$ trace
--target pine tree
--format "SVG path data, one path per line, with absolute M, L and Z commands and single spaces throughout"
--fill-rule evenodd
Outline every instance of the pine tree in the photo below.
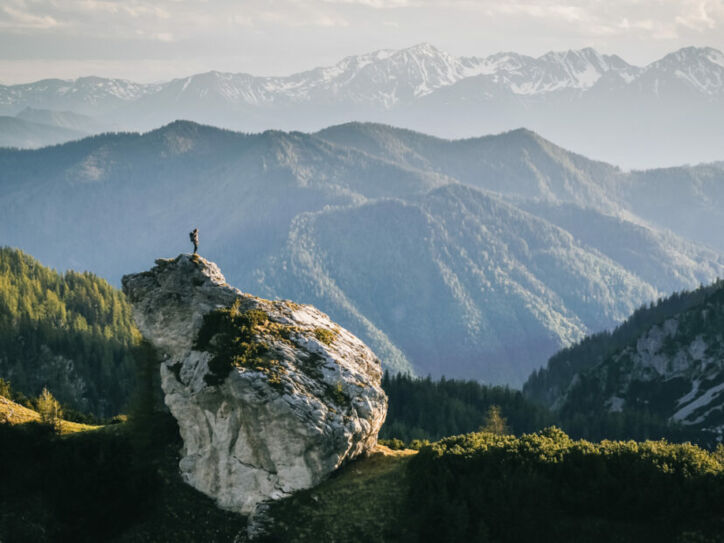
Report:
M 8 399 L 12 400 L 13 396 L 10 382 L 0 377 L 0 395 Z
M 501 415 L 500 407 L 496 405 L 491 405 L 487 411 L 484 424 L 480 429 L 481 431 L 501 435 L 510 435 L 510 430 L 507 424 L 507 420 Z
M 42 423 L 52 426 L 57 431 L 59 431 L 61 426 L 62 413 L 62 409 L 59 402 L 56 400 L 47 388 L 43 388 L 41 393 L 37 400 L 37 409 L 40 415 Z

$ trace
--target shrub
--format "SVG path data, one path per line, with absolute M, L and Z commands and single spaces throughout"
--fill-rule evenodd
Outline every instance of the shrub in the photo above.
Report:
M 243 367 L 263 372 L 267 375 L 269 383 L 273 385 L 279 384 L 279 369 L 271 356 L 267 345 L 257 337 L 262 332 L 261 328 L 268 323 L 268 314 L 258 309 L 242 310 L 241 302 L 238 298 L 231 307 L 218 309 L 209 313 L 205 317 L 194 348 L 211 352 L 213 356 L 209 362 L 210 373 L 204 377 L 208 385 L 216 385 L 224 381 L 233 367 Z
M 395 438 L 391 439 L 385 439 L 379 440 L 379 444 L 387 447 L 393 450 L 402 450 L 406 448 L 405 444 L 402 440 Z
M 335 331 L 323 328 L 315 328 L 314 333 L 315 337 L 320 341 L 328 345 L 330 345 L 334 342 L 337 337 L 338 333 Z
M 688 528 L 700 529 L 708 523 L 717 523 L 724 511 L 724 466 L 720 457 L 690 444 L 675 445 L 662 441 L 633 442 L 604 441 L 599 444 L 573 440 L 558 428 L 553 427 L 540 432 L 519 437 L 486 433 L 476 433 L 447 438 L 422 449 L 409 465 L 411 485 L 408 503 L 412 529 L 418 531 L 420 541 L 481 541 L 483 537 L 496 541 L 575 540 L 605 541 L 633 539 L 642 527 L 665 540 Z

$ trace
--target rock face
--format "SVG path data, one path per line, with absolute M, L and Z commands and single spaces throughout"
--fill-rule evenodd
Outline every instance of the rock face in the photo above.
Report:
M 387 410 L 387 398 L 380 386 L 382 373 L 379 359 L 360 340 L 337 325 L 314 307 L 286 301 L 270 301 L 251 296 L 229 286 L 216 265 L 197 256 L 181 255 L 175 259 L 159 260 L 151 271 L 123 277 L 123 288 L 133 307 L 134 318 L 142 334 L 166 357 L 159 370 L 166 404 L 178 422 L 184 444 L 179 468 L 185 481 L 216 500 L 221 507 L 247 514 L 254 512 L 257 504 L 265 500 L 281 498 L 295 491 L 315 485 L 344 462 L 362 454 L 374 447 Z
M 578 372 L 552 406 L 563 412 L 564 416 L 575 414 L 598 415 L 615 412 L 630 414 L 644 414 L 677 423 L 689 431 L 698 433 L 697 439 L 703 442 L 718 443 L 724 441 L 724 281 L 720 280 L 712 284 L 688 293 L 676 294 L 656 308 L 647 310 L 657 316 L 654 323 L 639 327 L 641 331 L 624 343 L 613 333 L 611 343 L 618 341 L 621 347 L 613 348 L 595 364 Z M 595 361 L 597 353 L 585 345 L 578 356 Z M 633 316 L 641 323 L 650 318 L 644 310 Z M 598 352 L 606 352 L 600 346 Z M 634 325 L 626 324 L 635 330 Z

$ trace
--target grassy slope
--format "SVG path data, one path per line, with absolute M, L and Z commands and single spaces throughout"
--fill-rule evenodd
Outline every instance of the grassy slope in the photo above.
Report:
M 40 415 L 35 411 L 0 396 L 0 422 L 5 422 L 14 425 L 40 421 Z M 102 426 L 96 426 L 61 420 L 61 434 L 69 434 L 103 428 Z
M 241 541 L 240 537 L 246 533 L 246 517 L 218 508 L 212 499 L 183 482 L 178 472 L 178 446 L 174 445 L 166 448 L 163 457 L 157 465 L 153 496 L 144 517 L 130 524 L 125 531 L 112 539 L 113 543 L 229 543 Z
M 409 450 L 395 451 L 383 446 L 379 446 L 370 456 L 352 462 L 344 467 L 332 477 L 315 488 L 299 492 L 290 498 L 273 504 L 269 510 L 262 524 L 269 532 L 264 541 L 303 542 L 317 543 L 321 541 L 358 542 L 395 541 L 402 535 L 399 521 L 408 487 L 406 466 L 416 451 Z

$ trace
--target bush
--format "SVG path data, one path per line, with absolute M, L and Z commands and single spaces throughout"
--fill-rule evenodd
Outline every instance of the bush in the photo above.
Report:
M 218 309 L 206 314 L 195 345 L 195 349 L 212 351 L 213 356 L 209 363 L 210 373 L 205 376 L 206 384 L 217 385 L 224 381 L 233 367 L 247 367 L 264 372 L 270 379 L 274 377 L 273 364 L 268 354 L 268 347 L 254 337 L 259 333 L 258 328 L 268 321 L 268 315 L 259 309 L 241 310 L 241 303 L 238 298 L 231 307 Z
M 391 439 L 385 439 L 379 440 L 379 444 L 393 450 L 402 450 L 406 448 L 405 444 L 402 440 L 395 438 Z
M 690 444 L 673 445 L 663 441 L 629 442 L 604 441 L 598 444 L 570 439 L 563 431 L 553 427 L 540 432 L 519 437 L 486 433 L 477 433 L 447 438 L 422 449 L 410 463 L 411 485 L 408 504 L 412 530 L 416 531 L 420 541 L 495 541 L 578 540 L 601 541 L 634 540 L 642 528 L 665 541 L 687 529 L 699 529 L 719 522 L 724 511 L 724 465 L 719 457 Z
M 330 345 L 334 342 L 338 334 L 335 331 L 323 328 L 314 328 L 314 334 L 317 339 L 323 343 Z

